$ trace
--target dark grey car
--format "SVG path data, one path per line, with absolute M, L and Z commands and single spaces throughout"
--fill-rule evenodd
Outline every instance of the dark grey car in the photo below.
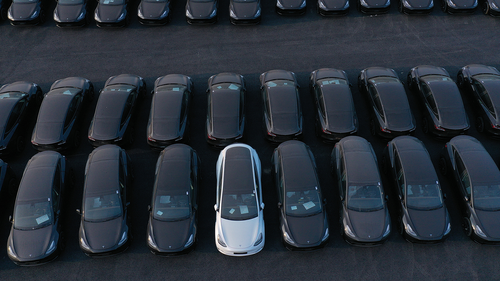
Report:
M 464 135 L 452 138 L 444 147 L 439 160 L 439 167 L 442 173 L 455 180 L 455 186 L 456 194 L 460 201 L 460 207 L 462 215 L 462 227 L 466 235 L 478 242 L 492 244 L 500 244 L 500 171 L 495 162 L 481 143 L 473 137 Z
M 128 0 L 99 0 L 96 8 L 94 14 L 94 18 L 98 27 L 124 27 L 128 24 L 129 20 L 128 7 Z
M 236 25 L 243 24 L 256 24 L 260 23 L 261 19 L 261 7 L 260 0 L 230 0 L 229 9 L 230 13 L 230 17 L 231 23 Z
M 147 130 L 147 142 L 153 148 L 162 149 L 171 144 L 178 142 L 185 142 L 187 137 L 189 108 L 193 86 L 191 78 L 187 76 L 179 74 L 172 74 L 160 77 L 155 82 L 155 87 L 152 93 L 153 94 Z
M 444 241 L 449 234 L 451 230 L 450 218 L 443 197 L 439 181 L 429 154 L 423 143 L 415 137 L 409 136 L 400 136 L 389 142 L 384 150 L 384 155 L 382 159 L 382 168 L 392 177 L 395 189 L 399 199 L 399 214 L 398 218 L 399 230 L 405 239 L 411 242 L 433 243 Z
M 283 242 L 286 247 L 291 250 L 309 250 L 318 248 L 323 246 L 328 242 L 329 234 L 329 228 L 328 217 L 324 205 L 326 201 L 322 198 L 322 194 L 316 170 L 316 165 L 314 157 L 308 146 L 299 141 L 291 140 L 281 144 L 275 149 L 272 157 L 273 171 L 275 178 L 275 183 L 278 193 L 278 206 L 280 214 L 280 228 Z
M 293 72 L 282 70 L 271 70 L 260 75 L 260 79 L 264 112 L 264 125 L 267 139 L 274 142 L 282 142 L 287 140 L 296 139 L 302 136 L 302 113 L 298 89 L 299 85 Z
M 197 230 L 197 215 L 198 171 L 199 159 L 196 152 L 189 146 L 182 144 L 175 144 L 166 148 L 161 152 L 156 164 L 155 181 L 153 189 L 152 201 L 149 207 L 149 218 L 147 232 L 148 237 L 147 242 L 152 253 L 160 255 L 168 255 L 186 253 L 193 249 L 196 240 Z
M 64 246 L 64 233 L 62 225 L 62 214 L 65 191 L 70 182 L 66 159 L 60 154 L 53 151 L 45 151 L 37 154 L 31 158 L 25 168 L 17 194 L 15 203 L 11 229 L 7 244 L 7 252 L 10 259 L 18 265 L 36 265 L 45 263 L 57 258 Z
M 56 23 L 57 27 L 79 27 L 87 25 L 87 0 L 57 0 L 57 4 L 53 14 L 53 18 Z
M 103 256 L 115 254 L 124 251 L 130 243 L 130 229 L 128 221 L 128 211 L 132 180 L 130 159 L 125 150 L 115 145 L 104 145 L 93 150 L 88 158 L 85 169 L 85 178 L 83 195 L 82 210 L 77 210 L 77 213 L 81 214 L 81 218 L 79 234 L 79 243 L 80 247 L 85 254 L 89 256 Z
M 172 16 L 171 9 L 171 0 L 142 0 L 139 5 L 137 10 L 139 22 L 144 25 L 162 25 L 166 24 L 170 21 Z
M 244 105 L 246 88 L 244 79 L 242 75 L 231 73 L 220 73 L 209 78 L 207 91 L 208 97 L 208 101 L 206 127 L 207 142 L 212 145 L 220 147 L 226 146 L 241 139 L 243 136 L 245 121 L 245 116 Z
M 8 18 L 10 21 L 11 25 L 17 26 L 32 25 L 36 25 L 41 24 L 45 21 L 44 0 L 13 0 L 11 5 L 8 11 Z
M 330 141 L 335 141 L 352 134 L 356 133 L 358 129 L 358 120 L 351 91 L 351 87 L 345 71 L 329 68 L 324 68 L 312 72 L 310 76 L 310 89 L 315 98 L 316 106 L 316 133 L 325 140 Z
M 348 136 L 337 142 L 332 152 L 332 168 L 336 176 L 341 201 L 340 214 L 340 220 L 342 235 L 347 242 L 354 245 L 367 246 L 371 246 L 381 244 L 387 240 L 391 231 L 391 222 L 378 167 L 376 155 L 370 143 L 361 137 L 353 136 Z
M 405 89 L 394 70 L 389 68 L 375 67 L 371 67 L 362 70 L 358 77 L 358 87 L 360 92 L 365 94 L 369 102 L 371 114 L 370 124 L 370 128 L 372 135 L 378 135 L 385 138 L 393 138 L 400 135 L 405 135 L 412 134 L 416 127 L 414 118 L 407 98 Z

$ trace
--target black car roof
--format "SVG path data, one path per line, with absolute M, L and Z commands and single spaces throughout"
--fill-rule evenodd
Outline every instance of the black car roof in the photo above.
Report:
M 17 82 L 16 82 L 4 85 L 0 88 L 0 93 L 11 92 L 18 92 L 27 93 L 29 94 L 31 90 L 34 85 L 33 83 L 24 81 L 19 81 Z
M 184 95 L 184 91 L 159 91 L 154 94 L 153 99 L 152 107 L 153 113 L 153 118 L 175 118 L 180 119 L 181 106 Z
M 74 88 L 83 89 L 87 80 L 87 79 L 80 77 L 70 77 L 58 80 L 53 83 L 50 89 L 51 91 L 55 89 L 62 88 Z
M 156 195 L 161 194 L 184 194 L 190 190 L 191 183 L 190 179 L 191 169 L 191 160 L 192 150 L 189 146 L 181 144 L 175 144 L 177 145 L 172 145 L 163 150 L 159 158 L 159 163 L 161 163 L 156 173 L 155 191 Z
M 330 84 L 326 85 L 322 85 L 321 90 L 323 93 L 323 101 L 319 101 L 324 103 L 327 117 L 328 121 L 329 120 L 328 124 L 329 128 L 334 128 L 339 129 L 343 127 L 351 129 L 354 125 L 352 117 L 355 111 L 351 92 L 349 86 L 344 84 Z
M 429 75 L 440 75 L 444 76 L 449 77 L 449 75 L 447 71 L 441 67 L 434 66 L 430 65 L 423 65 L 415 67 L 415 69 L 418 75 L 421 77 Z
M 377 163 L 370 145 L 365 139 L 355 136 L 350 136 L 345 138 L 344 138 L 339 142 L 343 149 L 344 155 L 344 160 L 346 167 L 348 183 L 380 183 L 380 178 Z
M 112 85 L 116 85 L 123 84 L 129 85 L 137 87 L 138 86 L 141 79 L 139 76 L 131 74 L 122 74 L 120 75 L 109 77 L 105 84 L 105 87 Z
M 118 179 L 119 175 L 119 157 L 121 150 L 118 146 L 112 145 L 105 145 L 97 148 L 89 155 L 86 171 L 85 184 L 85 193 L 87 197 L 90 194 L 99 194 L 112 192 L 119 190 L 119 183 Z
M 226 150 L 224 166 L 224 171 L 223 180 L 224 184 L 223 188 L 225 193 L 230 192 L 242 192 L 253 193 L 255 186 L 254 186 L 253 160 L 249 149 L 244 147 L 232 147 Z
M 270 71 L 263 73 L 260 78 L 261 82 L 261 85 L 269 81 L 276 80 L 288 80 L 293 81 L 295 84 L 296 82 L 293 72 L 288 71 L 284 70 L 270 70 Z
M 16 201 L 24 201 L 37 200 L 51 197 L 52 185 L 57 164 L 62 156 L 58 153 L 53 151 L 45 151 L 34 155 L 29 161 L 24 171 L 17 195 Z
M 433 183 L 439 181 L 429 154 L 421 142 L 416 138 L 409 136 L 396 137 L 392 142 L 397 149 L 400 156 L 402 166 L 405 174 L 406 182 L 411 184 L 414 183 Z
M 472 65 L 467 65 L 466 68 L 468 68 L 470 75 L 472 76 L 480 74 L 489 74 L 500 75 L 500 73 L 496 68 L 489 66 L 478 64 L 470 64 Z
M 121 118 L 126 101 L 130 94 L 130 92 L 112 91 L 102 91 L 99 97 L 95 112 L 95 119 L 104 118 Z
M 275 114 L 285 113 L 298 114 L 297 99 L 297 95 L 296 88 L 292 86 L 285 86 L 283 87 L 279 86 L 274 87 L 268 87 L 268 89 L 271 111 Z
M 287 190 L 309 190 L 319 186 L 319 182 L 318 182 L 315 168 L 307 147 L 305 144 L 299 141 L 288 141 L 283 143 L 278 147 L 281 157 L 281 163 L 283 171 L 283 177 L 285 184 Z
M 46 122 L 50 123 L 55 122 L 64 122 L 68 108 L 71 102 L 77 93 L 81 92 L 81 89 L 71 88 L 69 89 L 65 88 L 54 90 L 48 93 L 43 100 L 39 113 L 37 123 L 39 122 L 43 123 Z

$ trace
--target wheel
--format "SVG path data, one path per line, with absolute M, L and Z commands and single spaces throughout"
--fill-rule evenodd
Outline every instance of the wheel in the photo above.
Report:
M 24 144 L 24 137 L 22 136 L 18 136 L 16 139 L 16 151 L 17 153 L 21 153 L 24 149 L 25 145 Z
M 429 123 L 427 117 L 424 117 L 422 121 L 422 129 L 425 134 L 428 134 L 429 132 Z
M 447 164 L 445 158 L 442 156 L 441 156 L 438 163 L 439 169 L 441 173 L 441 174 L 446 176 L 447 174 Z
M 460 72 L 457 76 L 457 84 L 460 89 L 463 89 L 464 85 L 464 77 L 462 73 Z
M 482 10 L 485 15 L 489 15 L 490 13 L 490 9 L 489 2 L 486 0 L 484 2 L 483 0 L 481 7 L 482 5 Z
M 372 136 L 376 136 L 376 130 L 375 123 L 372 118 L 370 121 L 370 132 Z
M 481 133 L 483 133 L 485 128 L 484 125 L 484 119 L 480 116 L 476 118 L 476 123 L 475 123 L 477 131 Z
M 472 229 L 470 219 L 466 217 L 465 216 L 462 220 L 462 227 L 466 236 L 470 237 L 472 233 Z

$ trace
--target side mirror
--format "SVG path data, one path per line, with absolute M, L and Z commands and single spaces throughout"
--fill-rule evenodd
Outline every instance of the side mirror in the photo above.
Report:
M 327 205 L 327 201 L 326 198 L 323 198 L 323 205 Z
M 151 212 L 151 208 L 152 210 L 151 205 L 148 205 L 147 210 L 148 208 L 148 212 Z
M 447 194 L 445 193 L 443 193 L 443 198 L 446 199 L 447 199 Z
M 81 215 L 81 210 L 80 209 L 76 209 L 76 213 L 79 215 Z
M 467 196 L 465 196 L 464 199 L 467 203 L 469 200 Z
M 388 201 L 389 200 L 389 196 L 387 195 L 385 195 L 385 200 Z
M 214 205 L 214 209 L 217 213 L 218 209 L 219 209 L 217 204 Z
M 196 210 L 197 212 L 198 208 L 198 205 L 195 204 L 193 207 L 195 211 Z
M 277 205 L 280 210 L 282 206 L 282 205 L 281 201 L 280 203 L 279 201 Z
M 13 223 L 13 218 L 11 214 L 9 217 L 10 218 L 8 218 L 10 223 Z
M 263 203 L 261 203 L 260 206 L 261 209 L 263 210 L 265 206 L 265 204 Z
M 403 200 L 403 198 L 401 194 L 398 194 L 399 199 L 402 200 Z M 388 199 L 386 195 L 386 201 Z

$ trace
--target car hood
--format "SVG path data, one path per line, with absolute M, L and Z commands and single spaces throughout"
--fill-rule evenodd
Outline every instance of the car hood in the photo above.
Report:
M 155 19 L 160 17 L 167 8 L 168 6 L 168 2 L 151 2 L 141 1 L 139 8 L 142 12 L 144 18 L 148 18 Z
M 47 250 L 52 238 L 53 234 L 53 224 L 43 228 L 31 230 L 19 230 L 12 228 L 11 234 L 12 244 L 16 253 L 20 259 L 35 260 L 40 257 L 44 256 Z
M 116 138 L 118 135 L 120 127 L 120 118 L 107 118 L 105 119 L 98 119 L 93 122 L 92 128 L 92 132 L 91 137 L 92 137 L 99 140 L 107 140 Z
M 294 134 L 300 131 L 300 126 L 298 120 L 297 115 L 293 113 L 284 113 L 280 114 L 274 114 L 272 120 L 273 133 L 281 135 L 287 135 Z
M 383 235 L 387 225 L 386 218 L 386 212 L 385 208 L 377 211 L 367 212 L 361 212 L 350 210 L 347 211 L 349 216 L 351 225 L 356 236 L 364 240 L 379 240 Z
M 61 140 L 63 123 L 61 122 L 54 123 L 50 122 L 52 123 L 37 123 L 36 127 L 35 128 L 33 140 L 35 143 L 44 144 L 52 144 L 57 142 Z
M 302 217 L 286 216 L 289 230 L 293 240 L 299 244 L 304 245 L 313 245 L 321 242 L 325 232 L 324 217 L 324 212 L 308 217 Z
M 191 219 L 187 219 L 179 221 L 171 221 L 173 222 L 154 220 L 156 219 L 149 219 L 152 226 L 154 240 L 159 248 L 169 251 L 171 250 L 182 249 L 188 240 L 191 233 Z
M 82 12 L 84 5 L 83 4 L 69 5 L 60 5 L 60 4 L 56 6 L 56 12 L 58 15 L 60 20 L 64 22 L 66 21 L 70 22 L 74 21 L 79 17 Z
M 282 4 L 284 8 L 299 8 L 304 1 L 305 0 L 279 0 Z
M 469 8 L 477 6 L 476 1 L 477 0 L 453 0 L 451 1 L 457 5 L 457 8 Z
M 156 119 L 152 124 L 152 130 L 153 128 L 151 135 L 154 139 L 161 140 L 168 140 L 175 139 L 180 136 L 180 131 L 179 124 L 180 122 L 178 118 L 165 118 L 163 119 Z
M 476 213 L 478 220 L 479 218 L 481 228 L 486 235 L 491 238 L 496 239 L 500 239 L 500 227 L 498 222 L 500 221 L 500 212 L 498 211 L 487 211 L 477 210 L 476 208 Z
M 39 5 L 35 2 L 36 3 L 13 3 L 10 8 L 10 12 L 14 19 L 19 20 L 25 20 L 30 19 L 31 15 L 37 10 L 39 9 Z
M 438 238 L 444 234 L 447 225 L 446 210 L 444 206 L 440 208 L 435 210 L 422 210 L 408 209 L 408 214 L 412 223 L 413 229 L 420 237 L 429 239 Z
M 213 130 L 212 135 L 219 138 L 230 138 L 235 137 L 239 135 L 240 128 L 239 127 L 239 120 L 238 116 L 233 116 L 235 117 L 214 117 L 212 120 L 212 126 Z
M 97 10 L 99 17 L 102 22 L 114 22 L 124 13 L 126 13 L 126 6 L 122 5 L 98 5 Z
M 229 220 L 221 218 L 220 221 L 221 229 L 223 237 L 226 242 L 228 247 L 235 249 L 245 249 L 253 246 L 256 240 L 259 233 L 260 225 L 260 219 L 261 218 L 257 217 L 252 219 L 239 221 L 233 220 Z
M 378 7 L 385 7 L 386 5 L 387 0 L 366 0 L 366 2 L 368 5 L 368 6 L 377 8 Z
M 91 222 L 83 221 L 83 225 L 85 232 L 85 236 L 88 243 L 91 249 L 99 251 L 103 251 L 112 248 L 116 247 L 121 237 L 123 232 L 122 227 L 122 217 L 118 217 L 118 218 L 107 221 L 101 222 Z
M 408 0 L 408 3 L 412 6 L 410 7 L 419 8 L 429 7 L 433 1 L 434 0 Z
M 259 2 L 233 2 L 232 7 L 231 7 L 233 11 L 237 18 L 241 18 L 252 17 L 255 15 L 259 8 Z
M 346 0 L 320 0 L 326 7 L 328 9 L 340 9 L 344 8 L 347 2 Z M 342 78 L 341 76 L 340 78 Z
M 212 12 L 214 8 L 214 2 L 210 1 L 208 2 L 189 2 L 189 10 L 193 16 L 193 17 L 198 18 L 208 18 Z

